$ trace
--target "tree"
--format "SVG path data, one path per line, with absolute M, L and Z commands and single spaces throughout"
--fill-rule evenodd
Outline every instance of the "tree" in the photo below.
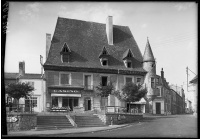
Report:
M 148 93 L 147 92 L 146 88 L 142 88 L 144 87 L 140 84 L 136 84 L 131 82 L 126 83 L 124 86 L 123 86 L 121 94 L 119 91 L 115 91 L 114 93 L 116 97 L 117 97 L 121 100 L 125 100 L 124 101 L 129 103 L 129 105 L 131 101 L 132 102 L 140 101 L 141 98 L 146 97 L 144 96 Z M 130 109 L 130 104 L 129 106 L 129 111 Z
M 19 82 L 18 83 L 14 83 L 8 84 L 5 88 L 6 95 L 7 93 L 8 95 L 9 96 L 17 100 L 18 104 L 19 103 L 19 99 L 22 98 L 27 98 L 32 95 L 30 94 L 33 90 L 34 92 L 34 87 L 32 87 L 29 83 Z
M 97 96 L 101 96 L 101 106 L 104 106 L 102 107 L 106 106 L 106 102 L 104 102 L 108 99 L 106 99 L 113 91 L 115 89 L 112 83 L 113 82 L 109 82 L 106 86 L 103 86 L 101 82 L 98 86 L 96 86 L 97 91 L 95 92 L 97 92 Z
M 114 89 L 115 89 L 112 83 L 113 82 L 109 82 L 106 86 L 102 86 L 101 82 L 97 87 L 96 85 L 97 92 L 97 96 L 106 97 L 110 96 L 108 95 L 111 94 Z

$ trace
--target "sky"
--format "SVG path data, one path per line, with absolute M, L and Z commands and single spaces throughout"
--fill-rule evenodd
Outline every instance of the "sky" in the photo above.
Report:
M 192 93 L 187 91 L 186 84 L 187 82 L 186 67 L 190 69 L 188 78 L 190 80 L 196 75 L 191 72 L 197 73 L 197 27 L 198 23 L 197 18 L 197 4 L 194 2 L 9 2 L 8 23 L 8 27 L 6 35 L 5 60 L 4 71 L 7 72 L 15 73 L 19 72 L 19 61 L 25 61 L 25 73 L 41 73 L 40 55 L 44 56 L 43 62 L 45 62 L 46 48 L 46 33 L 53 35 L 58 17 L 62 17 L 94 22 L 105 23 L 107 16 L 113 16 L 113 25 L 129 26 L 130 29 L 137 43 L 143 56 L 148 36 L 154 56 L 156 59 L 156 69 L 157 75 L 160 75 L 161 68 L 163 68 L 165 77 L 168 83 L 179 86 L 183 85 L 185 91 L 186 97 L 191 98 Z

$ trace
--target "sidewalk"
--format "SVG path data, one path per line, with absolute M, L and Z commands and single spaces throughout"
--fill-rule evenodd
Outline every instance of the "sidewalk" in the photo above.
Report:
M 101 127 L 95 127 L 75 128 L 60 129 L 58 130 L 44 130 L 38 131 L 40 130 L 36 130 L 32 129 L 34 130 L 22 131 L 11 131 L 13 132 L 9 131 L 7 136 L 36 136 L 45 135 L 62 134 L 68 134 L 75 133 L 92 132 L 99 131 L 108 130 L 124 127 L 128 126 L 130 124 L 124 124 L 122 125 L 112 125 Z

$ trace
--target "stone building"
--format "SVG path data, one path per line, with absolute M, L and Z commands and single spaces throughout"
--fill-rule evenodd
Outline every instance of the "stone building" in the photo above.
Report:
M 185 113 L 185 96 L 184 89 L 183 88 L 176 85 L 171 84 L 170 87 L 170 88 L 176 92 L 176 114 L 181 114 Z
M 23 61 L 24 62 L 19 62 L 19 73 L 4 73 L 4 79 L 5 85 L 10 84 L 8 83 L 26 82 L 30 83 L 35 89 L 32 93 L 31 91 L 32 96 L 28 99 L 23 98 L 19 99 L 19 104 L 23 104 L 24 105 L 20 105 L 21 109 L 23 106 L 24 110 L 22 111 L 30 111 L 30 103 L 32 103 L 34 107 L 34 112 L 39 112 L 43 111 L 44 107 L 43 108 L 44 97 L 43 99 L 44 86 L 41 74 L 39 74 L 25 73 L 25 62 Z M 12 99 L 7 96 L 6 95 L 7 104 L 8 102 L 8 101 L 15 104 L 16 103 L 17 105 L 17 103 L 12 97 Z M 26 106 L 26 108 L 25 109 L 24 103 Z
M 148 82 L 149 79 L 155 75 L 155 69 L 152 70 L 151 66 L 155 63 L 155 60 L 145 55 L 148 53 L 152 53 L 148 40 L 147 43 L 144 58 L 143 58 L 139 48 L 128 26 L 114 25 L 112 16 L 109 16 L 105 24 L 58 17 L 54 33 L 50 45 L 47 45 L 47 59 L 43 67 L 44 67 L 46 82 L 46 108 L 59 107 L 68 107 L 72 110 L 77 107 L 85 111 L 88 111 L 96 109 L 100 109 L 106 105 L 113 106 L 127 107 L 126 103 L 117 99 L 116 97 L 109 96 L 107 101 L 96 95 L 96 87 L 101 83 L 104 87 L 109 82 L 113 83 L 116 90 L 121 90 L 123 86 L 128 82 L 141 83 Z M 140 103 L 142 104 L 140 108 L 144 113 L 144 103 Z M 152 71 L 146 78 L 145 76 L 149 70 Z

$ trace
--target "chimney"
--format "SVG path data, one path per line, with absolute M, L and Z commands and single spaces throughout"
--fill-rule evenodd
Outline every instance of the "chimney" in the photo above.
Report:
M 51 43 L 51 34 L 47 34 L 46 32 L 46 60 L 48 56 Z
M 23 61 L 24 62 L 19 62 L 19 75 L 24 76 L 25 74 L 25 62 Z
M 113 17 L 112 16 L 108 16 L 107 18 L 106 25 L 106 30 L 108 42 L 109 45 L 113 45 Z
M 162 67 L 161 74 L 161 78 L 165 79 L 164 78 L 164 72 Z

